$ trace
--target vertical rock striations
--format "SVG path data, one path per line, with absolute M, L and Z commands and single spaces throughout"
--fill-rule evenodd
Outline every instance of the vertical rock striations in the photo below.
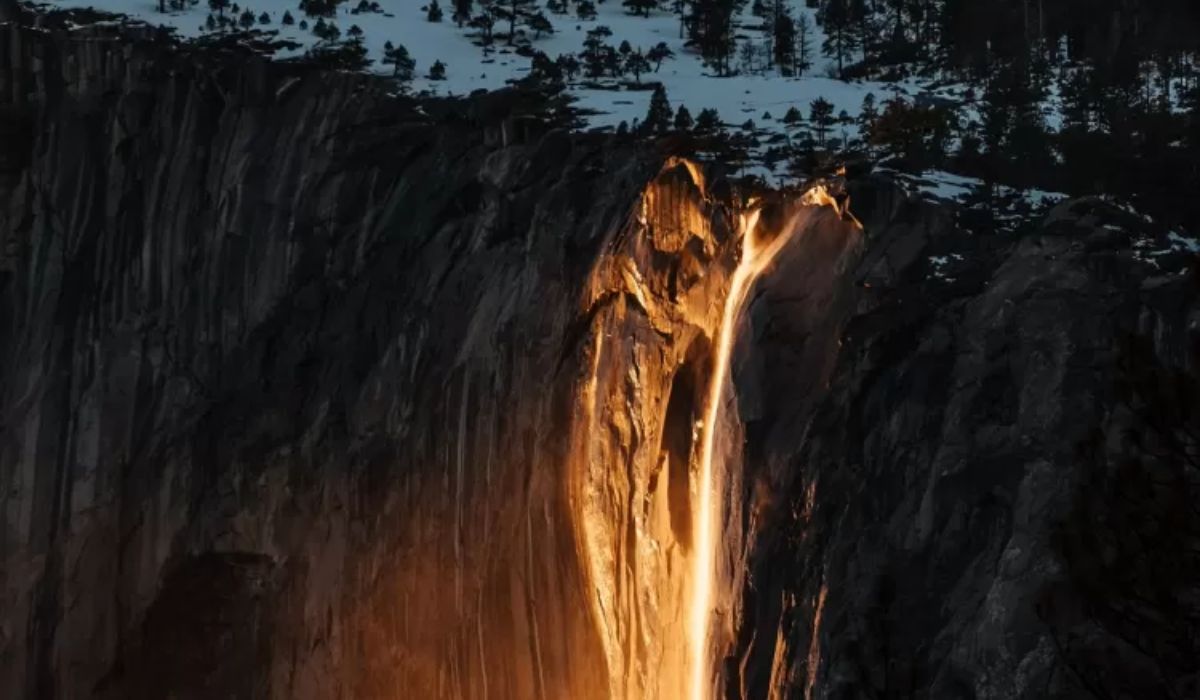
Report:
M 558 133 L 522 136 L 502 124 L 435 124 L 365 79 L 179 51 L 91 31 L 72 35 L 10 26 L 0 27 L 0 129 L 21 136 L 3 141 L 0 189 L 0 473 L 5 505 L 0 537 L 0 687 L 10 696 L 335 697 L 608 698 L 613 647 L 596 628 L 592 573 L 580 559 L 571 483 L 580 391 L 602 352 L 616 355 L 621 337 L 594 351 L 602 327 L 623 334 L 637 270 L 610 254 L 634 238 L 643 185 L 660 166 L 605 142 Z M 636 554 L 623 552 L 613 576 L 623 619 L 635 620 L 651 602 L 633 589 Z M 622 543 L 642 516 L 645 490 L 620 497 L 620 509 L 636 506 L 618 532 Z M 609 429 L 633 456 L 644 428 L 613 418 Z M 662 267 L 673 251 L 645 250 Z M 633 644 L 647 633 L 636 630 L 618 638 Z

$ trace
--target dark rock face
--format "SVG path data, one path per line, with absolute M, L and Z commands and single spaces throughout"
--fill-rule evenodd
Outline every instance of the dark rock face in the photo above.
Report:
M 678 698 L 696 433 L 734 245 L 736 203 L 685 165 L 607 141 L 503 123 L 435 123 L 365 79 L 184 51 L 107 35 L 0 26 L 0 670 L 0 697 L 263 697 Z M 1200 650 L 1197 365 L 1197 285 L 1186 254 L 1145 255 L 1159 240 L 1142 220 L 1094 200 L 1062 205 L 1037 234 L 1018 240 L 961 234 L 948 213 L 870 179 L 851 186 L 861 234 L 827 213 L 808 226 L 761 283 L 741 323 L 734 359 L 718 609 L 719 670 L 729 697 L 1191 697 Z
M 1037 234 L 1017 240 L 982 239 L 956 232 L 948 215 L 868 182 L 859 184 L 855 207 L 867 226 L 865 252 L 847 275 L 856 291 L 805 315 L 809 325 L 835 323 L 841 330 L 837 363 L 794 372 L 796 348 L 828 347 L 828 339 L 796 327 L 785 305 L 772 301 L 761 347 L 768 376 L 801 378 L 777 388 L 801 419 L 776 411 L 749 447 L 789 466 L 790 495 L 753 553 L 742 646 L 736 656 L 745 697 L 1187 697 L 1197 689 L 1200 510 L 1200 413 L 1197 409 L 1200 309 L 1194 256 L 1177 252 L 1145 257 L 1165 241 L 1143 221 L 1103 202 L 1083 201 L 1060 205 Z
M 563 133 L 511 144 L 502 128 L 432 126 L 363 79 L 175 52 L 98 33 L 76 35 L 0 26 L 0 107 L 4 128 L 25 133 L 0 145 L 0 476 L 5 507 L 0 536 L 0 694 L 5 696 L 392 697 L 398 688 L 434 695 L 585 697 L 607 686 L 559 486 L 575 363 L 571 334 L 585 282 L 602 241 L 621 229 L 656 163 Z

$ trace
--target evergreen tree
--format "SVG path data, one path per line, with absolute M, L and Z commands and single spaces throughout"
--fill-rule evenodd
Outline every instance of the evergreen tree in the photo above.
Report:
M 437 81 L 446 80 L 446 66 L 441 60 L 435 60 L 435 62 L 431 65 L 427 76 L 429 80 Z
M 657 8 L 658 0 L 623 0 L 623 5 L 630 14 L 639 15 L 645 17 L 649 17 L 650 11 Z
M 645 133 L 661 133 L 668 130 L 672 122 L 672 111 L 665 90 L 662 85 L 658 85 L 653 92 L 646 117 L 641 127 Z
M 658 72 L 663 61 L 671 58 L 675 55 L 665 42 L 659 42 L 648 51 L 646 58 L 654 64 L 654 71 Z
M 394 45 L 389 40 L 384 47 L 384 64 L 389 64 L 393 66 L 393 77 L 403 85 L 410 83 L 415 75 L 415 62 L 404 45 Z
M 704 133 L 709 133 L 717 131 L 721 126 L 720 118 L 715 109 L 707 108 L 701 110 L 696 119 L 695 126 L 696 131 Z
M 732 16 L 736 5 L 735 0 L 689 0 L 690 6 L 685 22 L 690 43 L 697 47 L 704 59 L 722 75 L 728 75 L 730 68 L 730 61 L 735 47 L 732 22 Z
M 855 47 L 855 22 L 851 10 L 851 0 L 828 0 L 823 13 L 823 25 L 826 35 L 826 39 L 823 48 L 824 53 L 837 61 L 837 77 L 845 78 L 845 67 Z
M 791 105 L 782 119 L 783 123 L 790 126 L 799 124 L 803 122 L 803 115 L 797 107 Z
M 299 9 L 309 17 L 326 18 L 331 18 L 336 17 L 337 7 L 341 0 L 300 0 Z
M 208 4 L 209 8 L 217 12 L 218 16 L 222 21 L 219 23 L 223 24 L 224 16 L 224 11 L 228 8 L 230 3 L 229 0 L 208 0 Z
M 810 121 L 813 125 L 817 133 L 818 144 L 824 147 L 828 130 L 835 124 L 834 111 L 834 105 L 822 97 L 819 97 L 810 104 Z
M 567 79 L 574 79 L 581 69 L 580 61 L 572 54 L 561 54 L 556 60 L 557 65 Z
M 280 23 L 285 26 L 290 26 L 294 25 L 295 21 L 289 10 L 285 12 Z
M 495 7 L 495 13 L 499 18 L 508 21 L 507 44 L 512 45 L 515 39 L 517 26 L 526 24 L 536 12 L 536 0 L 497 0 Z
M 796 24 L 796 42 L 793 54 L 793 73 L 798 76 L 803 76 L 812 65 L 812 53 L 811 38 L 813 30 L 812 24 L 807 15 L 802 14 Z
M 757 45 L 751 40 L 747 39 L 741 46 L 739 59 L 743 71 L 749 74 L 753 74 L 759 72 L 758 51 Z
M 347 36 L 352 39 L 362 40 L 364 34 L 363 30 L 359 26 L 355 24 L 350 27 L 347 32 Z
M 535 40 L 540 39 L 543 34 L 553 34 L 554 30 L 553 25 L 543 12 L 537 12 L 529 18 L 529 28 L 535 32 Z
M 636 82 L 640 83 L 640 76 L 650 71 L 650 63 L 640 49 L 628 54 L 624 60 L 624 71 L 633 74 Z
M 583 21 L 590 21 L 595 19 L 597 15 L 595 4 L 590 0 L 578 0 L 576 4 L 576 12 L 579 19 Z
M 675 114 L 673 125 L 675 130 L 680 131 L 688 131 L 693 127 L 694 121 L 689 111 L 686 106 L 681 104 Z
M 599 77 L 605 74 L 608 61 L 608 54 L 613 50 L 604 41 L 613 34 L 607 26 L 601 25 L 589 30 L 585 37 L 581 57 L 584 68 L 589 77 Z
M 494 28 L 496 19 L 490 8 L 486 5 L 481 8 L 481 12 L 470 20 L 469 24 L 472 28 L 476 29 L 481 42 L 485 47 L 492 45 L 494 38 Z
M 775 63 L 784 75 L 792 75 L 795 61 L 796 30 L 795 25 L 785 5 L 780 0 L 776 0 L 776 11 L 773 22 L 773 56 Z
M 329 67 L 341 70 L 358 71 L 366 69 L 372 62 L 367 56 L 367 52 L 361 41 L 356 39 L 343 42 L 334 42 L 318 44 L 307 52 L 308 58 Z
M 453 19 L 459 28 L 471 21 L 472 17 L 472 0 L 454 0 L 454 8 Z
M 879 116 L 875 97 L 873 93 L 868 93 L 864 98 L 861 106 L 859 115 L 856 121 L 859 130 L 860 138 L 869 157 L 872 155 L 872 137 L 875 124 Z
M 340 38 L 341 32 L 335 23 L 331 22 L 327 23 L 322 19 L 318 19 L 312 30 L 313 34 L 323 41 L 331 43 L 336 41 Z
M 561 88 L 565 74 L 560 63 L 552 60 L 543 52 L 537 51 L 532 58 L 529 79 L 538 85 L 548 88 L 556 89 Z
M 1092 82 L 1089 71 L 1085 68 L 1077 68 L 1063 75 L 1060 80 L 1064 128 L 1088 130 L 1093 127 L 1095 107 L 1092 97 Z
M 438 2 L 438 0 L 432 0 L 428 6 L 426 16 L 427 21 L 432 22 L 441 22 L 443 18 L 443 11 Z

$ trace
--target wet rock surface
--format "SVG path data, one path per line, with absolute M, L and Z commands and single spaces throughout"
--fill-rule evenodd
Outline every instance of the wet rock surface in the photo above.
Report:
M 737 203 L 688 166 L 639 146 L 543 129 L 512 115 L 520 98 L 491 97 L 453 118 L 388 95 L 372 80 L 170 47 L 159 40 L 0 24 L 0 573 L 0 695 L 7 697 L 267 697 L 676 698 L 682 673 L 696 428 L 735 244 Z M 801 235 L 762 280 L 740 323 L 732 374 L 737 394 L 726 417 L 722 566 L 714 638 L 726 657 L 718 666 L 730 697 L 1186 697 L 1196 689 L 1197 627 L 1197 285 L 1187 254 L 1139 255 L 1162 232 L 1102 201 L 1064 203 L 1035 234 L 1020 239 L 960 233 L 951 214 L 868 177 L 850 185 L 861 234 L 828 212 Z

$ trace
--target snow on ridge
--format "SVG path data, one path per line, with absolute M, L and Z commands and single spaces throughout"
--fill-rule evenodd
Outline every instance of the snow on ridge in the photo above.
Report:
M 716 77 L 695 51 L 684 46 L 677 15 L 660 9 L 645 17 L 628 15 L 619 0 L 610 0 L 596 5 L 597 18 L 584 21 L 572 15 L 545 14 L 556 30 L 535 40 L 527 29 L 531 47 L 553 58 L 566 53 L 580 53 L 587 30 L 606 25 L 613 31 L 607 42 L 616 47 L 624 40 L 643 51 L 662 41 L 676 54 L 657 70 L 641 77 L 643 82 L 662 82 L 673 109 L 685 104 L 694 117 L 704 108 L 715 109 L 725 124 L 738 125 L 752 119 L 761 132 L 785 134 L 781 119 L 791 106 L 807 116 L 812 102 L 821 97 L 834 104 L 835 115 L 843 111 L 853 117 L 859 114 L 864 96 L 872 92 L 879 102 L 896 95 L 911 96 L 923 90 L 916 83 L 894 84 L 866 81 L 845 82 L 820 76 L 828 71 L 828 62 L 819 54 L 823 34 L 814 20 L 815 11 L 802 0 L 790 0 L 794 15 L 807 14 L 812 26 L 813 69 L 803 78 L 787 78 L 775 73 Z M 358 25 L 374 71 L 387 74 L 392 68 L 382 63 L 385 42 L 405 46 L 416 62 L 416 76 L 411 89 L 445 95 L 465 95 L 480 89 L 496 90 L 528 74 L 531 62 L 498 36 L 488 56 L 473 40 L 473 30 L 453 23 L 451 0 L 442 1 L 443 21 L 427 22 L 424 0 L 378 0 L 383 13 L 355 13 L 356 1 L 349 0 L 338 7 L 336 22 L 344 38 L 351 26 Z M 596 89 L 596 82 L 615 89 L 631 78 L 606 78 L 575 82 L 567 88 L 583 109 L 593 113 L 585 120 L 589 127 L 606 129 L 645 118 L 651 94 L 650 90 Z M 204 27 L 211 9 L 201 0 L 186 9 L 158 13 L 156 0 L 50 0 L 50 7 L 97 10 L 122 14 L 149 24 L 172 27 L 182 38 L 195 38 L 212 33 Z M 302 48 L 276 53 L 280 59 L 299 55 L 320 41 L 311 33 L 315 22 L 298 9 L 298 0 L 243 0 L 238 10 L 268 15 L 269 25 L 255 24 L 256 29 L 277 32 L 277 39 L 297 42 Z M 746 6 L 738 33 L 742 42 L 752 35 L 761 42 L 763 35 L 747 26 L 761 24 Z M 446 64 L 446 80 L 430 80 L 426 74 L 436 60 Z M 281 23 L 285 12 L 290 12 L 296 23 L 286 27 Z M 774 119 L 764 121 L 761 116 L 768 111 Z M 300 29 L 300 20 L 307 20 L 308 29 Z

